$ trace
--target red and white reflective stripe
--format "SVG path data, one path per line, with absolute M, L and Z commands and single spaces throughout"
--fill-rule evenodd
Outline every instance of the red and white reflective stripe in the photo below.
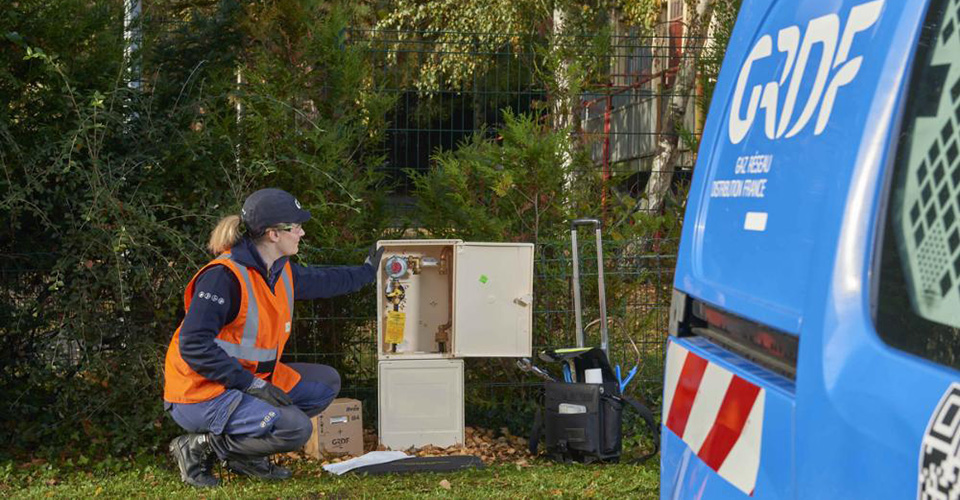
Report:
M 684 441 L 709 467 L 746 494 L 752 495 L 756 482 L 760 458 L 765 390 L 671 341 L 667 353 L 663 421 L 667 427 Z

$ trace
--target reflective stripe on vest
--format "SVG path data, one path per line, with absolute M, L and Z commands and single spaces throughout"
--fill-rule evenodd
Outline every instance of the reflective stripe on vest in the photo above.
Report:
M 273 361 L 277 359 L 277 350 L 261 348 L 255 346 L 259 329 L 259 311 L 252 283 L 246 266 L 233 259 L 232 255 L 224 254 L 218 258 L 225 258 L 234 263 L 246 285 L 247 295 L 247 314 L 241 343 L 237 344 L 218 338 L 213 341 L 231 357 L 260 362 Z M 286 272 L 281 268 L 281 277 L 287 294 L 289 310 L 292 317 L 293 307 L 293 296 L 292 285 Z
M 294 296 L 291 282 L 288 273 L 284 272 L 284 269 L 281 269 L 281 278 L 285 287 L 288 300 L 288 306 L 292 319 L 294 308 Z

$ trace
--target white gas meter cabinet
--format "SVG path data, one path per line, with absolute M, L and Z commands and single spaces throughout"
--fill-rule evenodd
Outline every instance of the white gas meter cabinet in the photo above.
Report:
M 534 244 L 525 243 L 476 243 L 451 240 L 383 240 L 377 244 L 385 248 L 377 283 L 378 323 L 377 327 L 379 427 L 380 443 L 389 448 L 400 449 L 424 445 L 447 446 L 464 443 L 463 357 L 525 357 L 531 355 Z

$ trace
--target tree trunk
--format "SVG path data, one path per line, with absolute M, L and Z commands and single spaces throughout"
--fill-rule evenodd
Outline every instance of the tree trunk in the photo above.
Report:
M 638 211 L 653 213 L 659 211 L 670 188 L 674 171 L 679 158 L 678 127 L 683 124 L 684 120 L 696 82 L 696 64 L 705 45 L 712 19 L 715 0 L 698 0 L 695 14 L 689 25 L 684 48 L 672 96 L 668 105 L 651 171 L 651 175 L 646 187 L 644 196 L 638 200 L 632 213 Z
M 567 14 L 559 5 L 553 9 L 553 19 L 552 28 L 554 51 L 563 55 L 556 73 L 556 84 L 553 108 L 553 130 L 567 130 L 567 143 L 561 154 L 561 167 L 566 173 L 566 187 L 569 193 L 574 181 L 572 173 L 569 169 L 572 162 L 570 152 L 573 148 L 573 138 L 569 133 L 574 122 L 573 113 L 573 98 L 571 94 L 570 85 L 569 61 L 565 44 L 568 43 L 564 35 Z

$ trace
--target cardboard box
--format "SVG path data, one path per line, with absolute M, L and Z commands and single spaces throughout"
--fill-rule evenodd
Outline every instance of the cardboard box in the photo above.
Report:
M 315 458 L 320 458 L 324 455 L 346 455 L 359 456 L 363 454 L 363 434 L 361 401 L 355 399 L 337 398 L 321 414 L 311 419 L 313 426 L 313 433 L 304 448 L 305 453 Z

